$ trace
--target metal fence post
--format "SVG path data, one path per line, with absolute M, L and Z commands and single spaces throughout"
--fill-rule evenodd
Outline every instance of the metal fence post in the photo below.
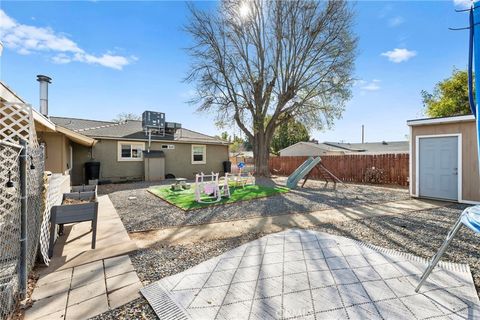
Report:
M 20 219 L 21 225 L 21 233 L 20 246 L 21 246 L 19 271 L 20 297 L 22 300 L 26 298 L 27 287 L 28 277 L 28 263 L 27 250 L 28 246 L 27 231 L 27 206 L 28 202 L 27 187 L 27 145 L 26 141 L 22 140 L 20 142 L 22 148 L 19 159 L 20 165 L 20 182 L 21 204 L 21 215 Z

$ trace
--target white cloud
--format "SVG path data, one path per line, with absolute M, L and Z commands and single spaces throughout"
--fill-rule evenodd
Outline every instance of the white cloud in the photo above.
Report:
M 470 0 L 453 0 L 455 6 L 463 8 L 470 8 L 473 2 Z
M 119 70 L 133 61 L 139 60 L 137 57 L 127 57 L 110 53 L 106 53 L 98 56 L 87 52 L 78 46 L 78 44 L 65 35 L 57 32 L 50 28 L 27 25 L 19 23 L 7 15 L 4 11 L 0 9 L 0 36 L 5 47 L 9 49 L 14 50 L 18 53 L 24 55 L 35 53 L 53 53 L 52 62 L 60 64 L 65 64 L 74 61 L 98 65 Z
M 397 48 L 393 49 L 393 50 L 382 53 L 381 54 L 382 56 L 386 56 L 389 60 L 395 63 L 400 63 L 406 61 L 407 61 L 417 55 L 416 51 L 411 51 L 407 49 L 401 48 L 403 49 Z
M 405 21 L 405 19 L 404 18 L 400 16 L 395 16 L 397 17 L 390 18 L 388 21 L 388 25 L 391 27 L 396 27 L 404 23 Z
M 381 89 L 380 84 L 381 81 L 377 79 L 374 79 L 370 81 L 361 80 L 357 80 L 355 83 L 355 87 L 356 85 L 362 92 L 362 94 L 366 92 L 367 91 L 377 91 Z
M 373 80 L 369 82 L 365 82 L 364 84 L 360 86 L 361 89 L 367 91 L 376 91 L 380 89 L 380 80 L 374 79 Z

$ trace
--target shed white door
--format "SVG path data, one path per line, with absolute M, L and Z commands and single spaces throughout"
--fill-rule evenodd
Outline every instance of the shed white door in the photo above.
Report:
M 418 155 L 419 159 L 419 196 L 426 197 L 453 200 L 458 200 L 458 137 L 453 136 L 451 137 L 439 137 L 419 138 L 419 151 Z

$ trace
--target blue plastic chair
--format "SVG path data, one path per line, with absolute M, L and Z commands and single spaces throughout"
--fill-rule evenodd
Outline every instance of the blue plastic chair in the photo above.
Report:
M 438 251 L 431 259 L 428 265 L 426 270 L 425 270 L 415 291 L 418 292 L 423 284 L 437 264 L 451 242 L 460 229 L 462 225 L 466 226 L 476 233 L 480 233 L 480 205 L 476 205 L 465 209 L 449 232 L 445 240 L 442 245 Z

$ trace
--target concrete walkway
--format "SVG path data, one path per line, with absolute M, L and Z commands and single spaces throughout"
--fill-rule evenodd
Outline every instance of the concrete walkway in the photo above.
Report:
M 303 230 L 288 230 L 284 232 L 269 235 L 245 244 L 178 274 L 167 277 L 149 285 L 141 290 L 160 319 L 193 319 L 197 320 L 234 319 L 373 319 L 480 319 L 480 304 L 468 265 L 441 263 L 434 271 L 420 293 L 415 293 L 414 289 L 427 262 L 416 256 L 367 245 L 344 237 L 334 236 L 325 233 Z
M 445 206 L 445 202 L 409 199 L 406 200 L 384 203 L 341 208 L 337 209 L 330 209 L 308 213 L 288 214 L 275 216 L 252 218 L 234 221 L 220 222 L 191 226 L 186 226 L 167 228 L 148 231 L 131 233 L 130 236 L 136 243 L 139 247 L 147 247 L 155 243 L 163 242 L 166 243 L 184 243 L 236 237 L 250 232 L 259 233 L 257 232 L 269 233 L 278 232 L 290 228 L 305 228 L 328 223 L 337 223 L 350 220 L 361 219 L 378 216 L 390 216 L 399 215 L 414 211 L 430 209 Z
M 136 250 L 137 246 L 129 237 L 115 209 L 108 196 L 100 196 L 99 201 L 99 213 L 96 249 L 91 251 L 91 235 L 89 222 L 73 224 L 65 227 L 65 234 L 56 241 L 54 256 L 49 266 L 39 270 L 40 276 L 32 295 L 33 306 L 26 311 L 24 319 L 86 319 L 122 305 L 139 297 L 138 291 L 142 286 L 127 253 Z

